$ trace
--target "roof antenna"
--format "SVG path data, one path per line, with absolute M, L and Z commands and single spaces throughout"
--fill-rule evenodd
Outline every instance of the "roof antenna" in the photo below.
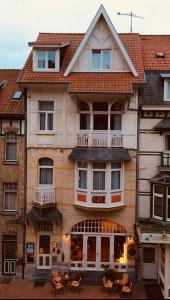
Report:
M 140 18 L 145 19 L 143 17 L 139 16 L 136 15 L 132 13 L 132 11 L 129 13 L 123 13 L 119 12 L 116 14 L 121 15 L 130 16 L 131 20 L 130 27 L 130 31 L 132 34 L 132 17 Z

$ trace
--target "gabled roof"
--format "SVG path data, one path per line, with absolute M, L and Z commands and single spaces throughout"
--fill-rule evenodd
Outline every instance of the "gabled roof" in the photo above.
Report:
M 21 90 L 18 83 L 17 84 L 17 80 L 21 71 L 22 70 L 16 69 L 0 69 L 0 80 L 1 84 L 3 81 L 7 82 L 0 86 L 0 115 L 15 115 L 15 114 L 19 115 L 23 115 L 24 113 L 24 105 L 22 97 L 19 101 L 13 101 L 12 98 L 15 92 Z
M 138 74 L 128 54 L 126 50 L 111 21 L 103 5 L 101 5 L 94 18 L 88 29 L 81 42 L 79 46 L 65 71 L 64 76 L 68 76 L 68 75 L 71 71 L 80 54 L 88 40 L 100 17 L 103 16 L 113 36 L 116 41 L 119 48 L 125 60 L 131 71 L 134 76 L 138 76 Z

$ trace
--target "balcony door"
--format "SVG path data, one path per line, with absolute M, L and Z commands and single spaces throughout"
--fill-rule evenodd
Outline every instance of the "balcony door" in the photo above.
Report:
M 50 235 L 48 234 L 38 234 L 37 239 L 38 237 L 37 258 L 37 267 L 40 269 L 50 269 L 51 267 L 51 263 L 50 246 Z

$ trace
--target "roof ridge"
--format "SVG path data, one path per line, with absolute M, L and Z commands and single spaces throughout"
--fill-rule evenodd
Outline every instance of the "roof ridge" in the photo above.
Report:
M 73 33 L 69 32 L 39 32 L 39 34 L 55 34 L 56 36 L 56 34 L 60 35 L 63 34 L 76 35 L 82 35 L 86 33 L 77 33 L 71 32 Z

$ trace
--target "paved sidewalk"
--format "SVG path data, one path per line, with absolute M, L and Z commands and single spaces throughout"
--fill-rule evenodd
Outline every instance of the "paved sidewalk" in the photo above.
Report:
M 0 284 L 0 299 L 53 299 L 55 298 L 54 294 L 51 294 L 51 287 L 49 283 L 45 283 L 44 287 L 34 287 L 33 282 L 23 279 L 14 279 L 8 284 Z M 146 297 L 144 285 L 143 283 L 134 284 L 133 293 L 129 298 L 126 296 L 122 296 L 120 292 L 116 290 L 111 296 L 108 292 L 102 293 L 102 286 L 92 286 L 82 285 L 82 290 L 80 296 L 77 291 L 69 292 L 65 290 L 64 294 L 60 294 L 56 295 L 56 299 L 124 299 L 130 298 L 133 299 L 147 299 Z

